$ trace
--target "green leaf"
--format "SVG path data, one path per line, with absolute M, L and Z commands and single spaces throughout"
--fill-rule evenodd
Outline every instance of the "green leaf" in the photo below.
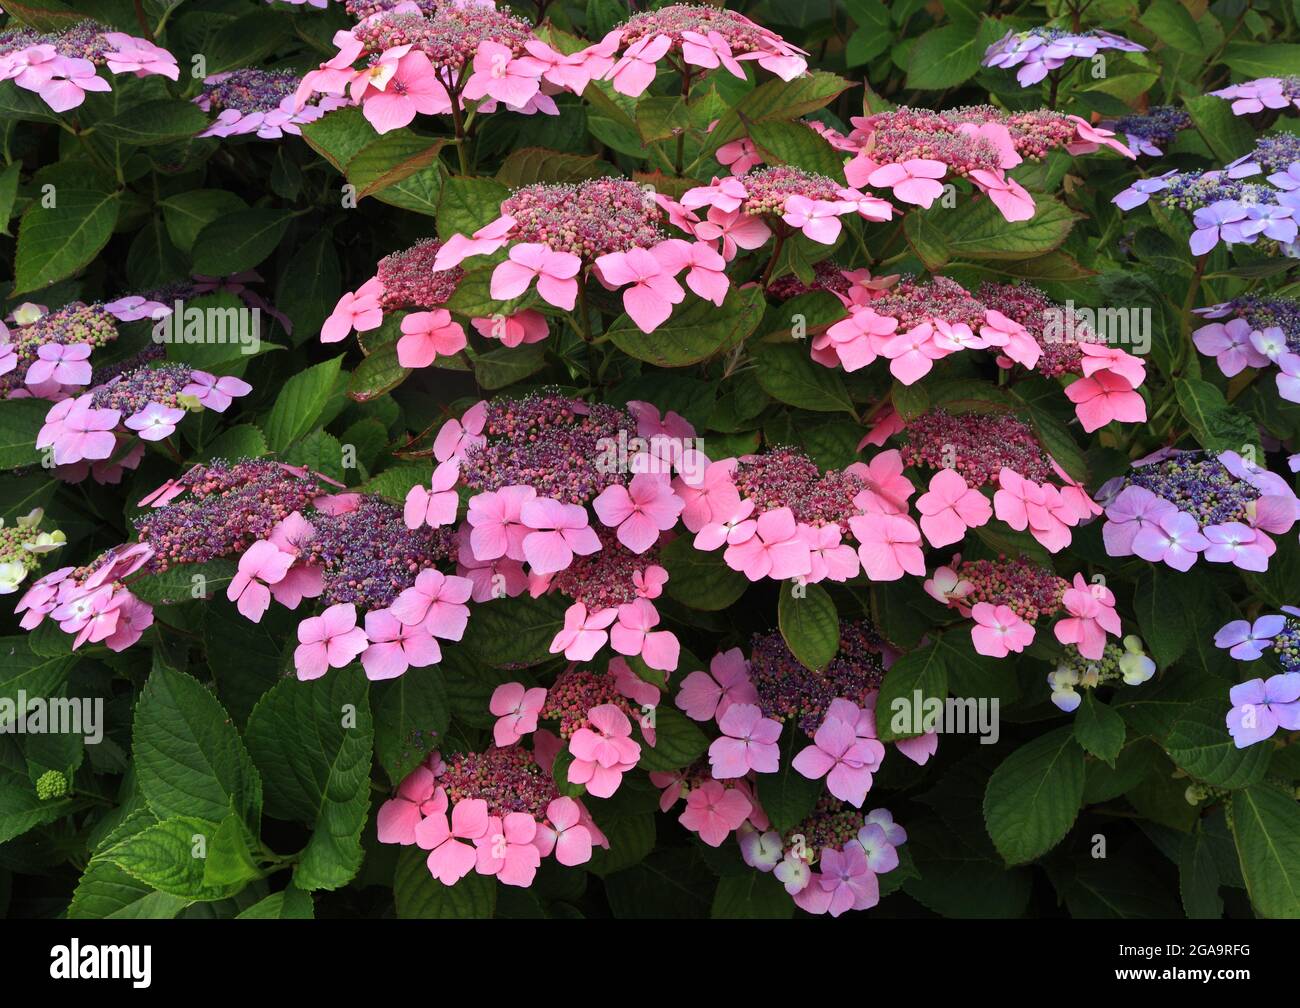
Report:
M 480 661 L 492 666 L 533 665 L 549 659 L 551 642 L 563 626 L 566 604 L 558 596 L 549 595 L 536 599 L 524 597 L 496 599 L 477 608 L 467 627 L 461 646 Z
M 1229 101 L 1210 95 L 1187 97 L 1184 104 L 1196 128 L 1209 146 L 1216 157 L 1225 163 L 1234 159 L 1254 148 L 1255 133 L 1246 120 L 1233 114 Z
M 160 203 L 169 237 L 177 249 L 188 254 L 191 250 L 197 237 L 206 226 L 216 220 L 247 209 L 246 203 L 238 196 L 225 190 L 195 189 L 170 196 Z
M 1124 722 L 1120 715 L 1100 701 L 1093 690 L 1086 690 L 1074 720 L 1074 738 L 1086 750 L 1112 767 L 1124 744 L 1126 730 Z
M 446 240 L 456 233 L 468 236 L 500 216 L 500 204 L 509 196 L 509 190 L 499 183 L 489 179 L 454 176 L 445 180 L 442 186 L 437 216 L 438 234 Z
M 17 189 L 20 178 L 22 165 L 20 161 L 13 161 L 0 174 L 0 234 L 11 235 L 8 225 L 11 218 L 17 195 Z
M 877 701 L 877 724 L 881 740 L 888 741 L 924 734 L 927 707 L 933 708 L 933 701 L 943 704 L 948 694 L 948 649 L 937 641 L 901 656 L 886 673 Z
M 768 816 L 774 828 L 784 834 L 794 829 L 811 815 L 822 792 L 823 784 L 822 780 L 810 780 L 793 768 L 794 757 L 809 742 L 793 722 L 784 728 L 780 740 L 781 752 L 780 769 L 774 774 L 756 774 L 756 789 L 760 804 Z
M 793 900 L 773 874 L 750 871 L 743 874 L 720 879 L 714 897 L 710 916 L 714 919 L 787 919 L 792 917 L 795 907 Z
M 979 260 L 1022 259 L 1047 253 L 1059 247 L 1070 232 L 1078 216 L 1056 198 L 1033 193 L 1036 207 L 1034 216 L 1027 221 L 1007 222 L 991 200 L 984 199 L 964 201 L 953 210 L 933 209 L 928 213 L 943 236 L 944 245 L 950 256 Z
M 296 887 L 291 886 L 280 892 L 273 893 L 237 915 L 237 919 L 313 919 L 315 915 L 312 895 Z
M 966 81 L 978 71 L 986 49 L 1005 33 L 999 21 L 984 19 L 975 31 L 966 26 L 954 24 L 932 29 L 921 36 L 911 48 L 906 61 L 907 74 L 906 87 L 911 89 L 932 90 L 948 89 Z
M 1084 780 L 1084 756 L 1069 727 L 1054 730 L 1023 745 L 1002 762 L 989 779 L 983 806 L 987 830 L 998 851 L 1010 866 L 1034 860 L 1052 848 L 1063 838 L 1075 821 L 1082 799 Z
M 77 660 L 69 655 L 43 656 L 33 652 L 29 637 L 21 636 L 0 638 L 0 701 L 8 701 L 16 707 L 20 691 L 30 698 L 56 696 L 66 682 L 69 672 Z M 0 718 L 0 727 L 8 723 L 8 718 Z
M 1139 19 L 1142 24 L 1153 32 L 1162 43 L 1189 54 L 1197 55 L 1203 52 L 1203 42 L 1195 21 L 1185 6 L 1177 0 L 1154 0 Z
M 388 393 L 401 384 L 409 375 L 412 370 L 398 364 L 396 344 L 390 344 L 380 347 L 361 361 L 348 378 L 348 395 L 357 402 L 365 402 Z
M 700 161 L 712 154 L 722 145 L 745 134 L 746 124 L 797 119 L 827 105 L 854 84 L 835 74 L 823 71 L 813 71 L 788 83 L 778 79 L 768 80 L 750 92 L 720 118 L 718 123 L 709 133 L 702 147 Z
M 268 813 L 276 818 L 302 822 L 313 828 L 310 841 L 298 860 L 293 883 L 303 890 L 337 889 L 353 879 L 362 862 L 361 838 L 370 805 L 369 777 L 374 735 L 366 677 L 355 663 L 311 683 L 285 678 L 266 695 L 250 715 L 246 735 L 249 751 L 264 776 Z
M 747 125 L 750 137 L 769 164 L 787 164 L 834 179 L 842 180 L 844 155 L 836 152 L 826 140 L 803 123 L 785 122 L 754 122 Z
M 232 814 L 225 817 L 219 825 L 215 834 L 210 840 L 204 865 L 203 884 L 215 888 L 227 887 L 237 889 L 258 876 L 260 872 L 250 853 L 249 846 L 251 838 L 238 818 Z
M 692 295 L 685 306 L 676 308 L 670 318 L 652 333 L 646 334 L 624 313 L 611 324 L 606 335 L 623 352 L 639 360 L 662 367 L 679 367 L 699 363 L 731 350 L 751 334 L 762 317 L 763 293 L 756 288 L 741 290 L 731 288 L 721 307 Z
M 431 876 L 426 864 L 427 853 L 415 847 L 403 847 L 398 856 L 393 886 L 397 918 L 402 919 L 439 919 L 462 920 L 492 918 L 496 906 L 497 884 L 495 878 L 471 872 L 452 886 L 446 886 Z
M 680 536 L 669 543 L 660 551 L 660 560 L 670 577 L 664 589 L 670 598 L 693 609 L 708 612 L 720 611 L 728 608 L 743 595 L 749 584 L 744 575 L 729 568 L 721 558 L 721 553 L 696 550 L 690 536 Z
M 839 372 L 813 362 L 808 356 L 807 350 L 801 346 L 768 344 L 755 348 L 756 377 L 763 390 L 779 401 L 798 408 L 819 412 L 845 412 L 854 415 L 853 405 Z
M 562 152 L 539 147 L 528 147 L 511 151 L 496 174 L 496 181 L 513 189 L 539 183 L 557 183 L 572 182 L 618 174 L 616 169 L 597 155 L 582 155 Z
M 175 917 L 191 901 L 186 898 L 158 891 L 127 872 L 107 858 L 98 855 L 91 859 L 78 883 L 67 912 L 68 919 L 169 919 Z M 125 838 L 136 835 L 157 823 L 157 818 L 144 807 L 127 815 L 100 845 L 106 850 Z
M 429 668 L 413 669 L 385 686 L 376 712 L 375 749 L 376 757 L 394 785 L 399 784 L 440 742 L 447 731 L 451 716 L 450 705 L 442 672 L 438 665 Z
M 653 747 L 643 743 L 638 766 L 648 772 L 655 772 L 675 770 L 689 765 L 702 756 L 708 748 L 709 741 L 697 725 L 673 707 L 661 703 L 654 711 L 654 725 L 656 741 Z
M 278 394 L 276 401 L 263 427 L 269 446 L 275 451 L 282 451 L 317 425 L 338 379 L 342 361 L 341 356 L 313 366 L 290 377 Z
M 302 127 L 302 135 L 310 147 L 323 157 L 340 173 L 344 173 L 347 165 L 364 148 L 375 140 L 376 134 L 373 128 L 365 119 L 360 108 L 351 107 L 336 110 Z
M 1220 919 L 1223 915 L 1223 902 L 1219 894 L 1220 878 L 1211 840 L 1202 822 L 1198 822 L 1196 828 L 1184 838 L 1178 860 L 1180 893 L 1185 913 L 1189 919 Z
M 15 263 L 14 295 L 36 291 L 77 272 L 86 265 L 104 248 L 117 223 L 120 206 L 120 193 L 59 185 L 53 192 L 54 206 L 45 207 L 42 199 L 35 199 L 23 215 L 19 230 Z
M 161 820 L 183 815 L 218 823 L 233 811 L 254 831 L 258 828 L 262 803 L 262 783 L 237 732 L 219 701 L 194 678 L 157 664 L 143 689 L 135 711 L 132 748 L 134 769 L 148 806 Z
M 122 839 L 103 852 L 102 857 L 153 889 L 188 900 L 211 901 L 227 898 L 242 889 L 245 881 L 214 884 L 205 881 L 207 858 L 200 855 L 206 850 L 210 854 L 219 827 L 216 823 L 190 816 L 174 816 L 160 821 Z
M 1179 407 L 1191 428 L 1195 439 L 1206 449 L 1217 452 L 1231 450 L 1240 452 L 1245 445 L 1257 445 L 1259 440 L 1256 425 L 1248 416 L 1232 407 L 1217 388 L 1208 382 L 1193 378 L 1176 378 L 1174 383 Z
M 353 156 L 347 164 L 347 179 L 356 189 L 356 200 L 376 194 L 426 168 L 437 160 L 439 153 L 446 144 L 446 140 L 432 140 L 403 129 L 385 134 L 370 142 Z
M 1239 749 L 1229 734 L 1224 721 L 1222 704 L 1188 704 L 1181 710 L 1164 741 L 1164 747 L 1175 764 L 1193 778 L 1217 787 L 1233 789 L 1259 783 L 1264 777 L 1271 754 L 1267 746 L 1257 745 Z
M 96 132 L 120 143 L 136 146 L 147 146 L 167 143 L 194 136 L 208 126 L 208 115 L 191 102 L 179 99 L 163 98 L 131 105 L 123 112 L 111 120 L 96 124 L 94 128 Z
M 10 469 L 32 465 L 40 460 L 41 454 L 35 447 L 36 439 L 50 409 L 50 403 L 43 399 L 10 399 L 0 402 L 0 469 Z
M 194 272 L 212 276 L 225 276 L 253 268 L 271 255 L 282 239 L 294 212 L 282 209 L 252 208 L 221 216 L 205 226 L 195 239 L 191 256 Z
M 53 821 L 73 811 L 75 806 L 71 800 L 65 799 L 40 800 L 37 796 L 33 785 L 24 779 L 20 782 L 0 781 L 0 845 L 36 827 Z
M 1275 43 L 1262 45 L 1257 42 L 1238 41 L 1227 44 L 1222 59 L 1234 72 L 1246 78 L 1294 75 L 1300 64 L 1300 43 Z
M 1294 919 L 1300 916 L 1300 807 L 1292 797 L 1268 786 L 1258 785 L 1234 792 L 1231 802 L 1231 827 L 1246 888 L 1255 910 L 1264 917 Z
M 834 601 L 826 590 L 818 584 L 794 585 L 782 586 L 778 606 L 778 622 L 781 635 L 795 657 L 807 668 L 815 670 L 824 668 L 839 651 L 839 618 Z
M 131 582 L 132 593 L 142 600 L 153 605 L 171 605 L 199 599 L 210 599 L 225 589 L 234 577 L 237 563 L 231 559 L 221 558 L 204 563 L 177 564 L 160 573 L 142 575 Z

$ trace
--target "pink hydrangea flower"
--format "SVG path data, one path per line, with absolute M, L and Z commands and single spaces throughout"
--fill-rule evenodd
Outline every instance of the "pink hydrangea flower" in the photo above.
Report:
M 1122 631 L 1119 617 L 1115 609 L 1115 596 L 1102 584 L 1089 585 L 1080 574 L 1075 574 L 1072 586 L 1064 592 L 1061 602 L 1070 616 L 1057 622 L 1054 628 L 1055 635 L 1062 644 L 1074 644 L 1083 657 L 1095 661 L 1102 660 L 1107 632 L 1119 637 Z
M 369 680 L 379 681 L 400 677 L 410 668 L 424 668 L 438 663 L 442 658 L 440 646 L 424 624 L 405 625 L 389 610 L 374 610 L 365 615 L 365 633 L 371 643 L 361 655 L 361 663 Z
M 681 515 L 682 522 L 690 532 L 697 533 L 706 525 L 720 520 L 719 515 L 732 516 L 740 504 L 740 496 L 734 484 L 735 459 L 727 459 L 708 464 L 701 473 L 684 473 L 673 480 L 673 489 L 683 504 Z
M 357 615 L 355 606 L 349 603 L 341 603 L 329 607 L 319 616 L 307 618 L 299 624 L 297 632 L 299 644 L 294 653 L 294 661 L 298 679 L 306 681 L 320 678 L 331 668 L 343 668 L 355 659 L 366 649 L 368 642 L 365 632 L 356 625 Z
M 1144 422 L 1147 417 L 1145 402 L 1140 394 L 1135 391 L 1127 379 L 1108 370 L 1103 370 L 1090 377 L 1079 378 L 1066 387 L 1065 392 L 1067 398 L 1076 405 L 1076 413 L 1085 432 L 1092 433 L 1113 420 L 1128 423 Z
M 658 541 L 660 533 L 673 527 L 684 507 L 683 503 L 674 493 L 667 479 L 659 475 L 643 473 L 633 477 L 628 486 L 615 483 L 607 487 L 591 504 L 602 522 L 608 527 L 615 528 L 618 541 L 635 554 L 645 553 Z
M 24 378 L 25 384 L 34 386 L 54 382 L 67 386 L 86 386 L 92 381 L 92 370 L 89 359 L 93 347 L 87 343 L 60 344 L 56 343 L 45 343 L 37 349 L 37 360 L 31 363 Z
M 403 368 L 421 368 L 429 366 L 437 359 L 453 356 L 466 348 L 467 342 L 463 327 L 452 319 L 450 313 L 443 308 L 430 311 L 412 312 L 401 319 L 400 328 L 403 335 L 398 339 L 396 347 L 398 362 Z
M 175 426 L 186 416 L 186 411 L 180 408 L 166 407 L 158 403 L 150 402 L 139 412 L 127 418 L 123 423 L 126 427 L 137 432 L 140 438 L 147 441 L 158 441 L 167 438 L 175 431 Z
M 382 291 L 377 280 L 372 280 L 356 292 L 348 292 L 343 295 L 322 327 L 320 338 L 323 343 L 331 343 L 343 340 L 352 331 L 364 332 L 379 328 L 383 321 L 383 312 L 379 298 Z
M 500 685 L 493 692 L 488 709 L 498 719 L 494 726 L 494 741 L 499 748 L 515 744 L 523 736 L 536 730 L 539 713 L 544 705 L 547 693 L 546 689 L 539 687 L 525 689 L 522 683 L 513 682 Z
M 628 315 L 644 333 L 651 333 L 667 320 L 674 306 L 685 300 L 685 292 L 675 278 L 677 270 L 677 257 L 671 248 L 665 249 L 661 246 L 652 250 L 633 248 L 625 252 L 608 253 L 596 259 L 595 266 L 601 278 L 612 288 L 626 287 L 622 296 L 624 308 Z
M 481 401 L 471 408 L 458 420 L 454 418 L 446 422 L 440 429 L 434 443 L 434 457 L 439 462 L 445 462 L 451 459 L 462 459 L 468 450 L 486 443 L 486 439 L 482 433 L 486 420 L 487 401 Z
M 593 833 L 583 821 L 583 809 L 573 798 L 562 796 L 551 801 L 546 808 L 546 818 L 550 825 L 539 824 L 537 842 L 543 857 L 553 851 L 556 861 L 565 866 L 572 867 L 586 863 L 591 859 L 593 848 Z
M 585 556 L 600 551 L 601 544 L 594 530 L 589 527 L 587 510 L 579 505 L 566 504 L 550 498 L 535 497 L 524 501 L 520 508 L 520 520 L 532 531 L 523 540 L 523 552 L 534 574 L 542 575 L 557 573 L 567 568 L 572 562 L 575 554 Z
M 618 616 L 618 608 L 609 607 L 590 614 L 583 603 L 575 603 L 566 610 L 564 627 L 556 634 L 549 648 L 550 654 L 563 653 L 570 661 L 590 661 L 609 639 L 607 629 Z
M 992 507 L 988 499 L 976 489 L 970 486 L 957 470 L 945 469 L 938 472 L 932 477 L 928 492 L 917 499 L 917 509 L 921 512 L 920 527 L 927 540 L 936 548 L 962 541 L 968 528 L 984 526 L 992 516 Z
M 650 601 L 644 598 L 637 598 L 633 602 L 617 607 L 617 620 L 610 630 L 610 644 L 615 651 L 630 657 L 639 655 L 649 667 L 662 671 L 672 671 L 676 669 L 680 651 L 680 646 L 675 635 L 668 631 L 653 631 L 660 620 L 658 612 Z
M 522 522 L 521 510 L 524 503 L 537 497 L 535 488 L 524 485 L 511 485 L 493 492 L 481 493 L 470 498 L 466 520 L 470 527 L 469 544 L 471 552 L 477 560 L 486 561 L 504 557 L 523 562 L 526 558 L 523 548 L 523 541 L 533 530 Z
M 788 506 L 765 512 L 755 521 L 737 527 L 724 554 L 724 560 L 730 568 L 744 573 L 752 582 L 768 576 L 776 581 L 811 574 L 810 546 L 800 534 L 793 513 Z
M 887 164 L 874 169 L 867 177 L 867 184 L 877 188 L 890 188 L 896 198 L 904 202 L 928 208 L 943 192 L 943 185 L 940 181 L 947 173 L 947 165 L 940 161 L 914 157 L 900 163 Z
M 844 471 L 860 479 L 866 486 L 853 499 L 854 506 L 867 514 L 894 515 L 907 515 L 908 501 L 916 490 L 903 473 L 905 467 L 900 453 L 896 448 L 875 455 L 868 464 L 854 463 Z
M 382 843 L 410 846 L 416 844 L 416 829 L 424 818 L 446 812 L 446 795 L 438 786 L 433 771 L 421 764 L 403 779 L 394 798 L 387 800 L 381 805 L 376 817 L 377 839 Z
M 549 336 L 549 327 L 544 315 L 533 309 L 525 309 L 509 315 L 498 315 L 488 318 L 472 318 L 471 323 L 477 332 L 486 338 L 500 340 L 505 347 L 510 348 L 541 342 Z
M 576 302 L 578 283 L 576 277 L 582 265 L 581 259 L 572 253 L 553 250 L 542 243 L 520 243 L 511 247 L 507 260 L 499 264 L 493 272 L 490 287 L 491 296 L 498 300 L 510 300 L 523 294 L 536 278 L 538 293 L 547 303 L 566 310 L 572 310 Z
M 876 515 L 856 516 L 850 517 L 850 527 L 859 542 L 858 554 L 866 577 L 876 581 L 891 581 L 900 579 L 906 572 L 920 577 L 926 574 L 923 553 L 921 547 L 921 532 L 914 522 L 905 515 Z
M 405 499 L 403 513 L 405 523 L 408 528 L 417 529 L 425 525 L 436 528 L 454 523 L 459 506 L 459 497 L 455 488 L 459 475 L 459 463 L 455 458 L 441 463 L 434 469 L 428 491 L 418 485 L 411 487 Z
M 567 774 L 569 782 L 584 785 L 589 793 L 597 797 L 607 798 L 613 795 L 621 782 L 622 775 L 632 769 L 640 757 L 640 745 L 631 738 L 631 722 L 620 708 L 612 704 L 603 704 L 593 708 L 588 714 L 589 727 L 585 726 L 578 729 L 569 740 L 569 750 L 573 756 Z
M 828 791 L 835 797 L 860 808 L 873 782 L 873 773 L 878 769 L 884 757 L 884 747 L 878 740 L 860 735 L 857 725 L 829 713 L 814 735 L 813 743 L 797 753 L 791 766 L 805 777 L 814 780 L 825 777 Z
M 218 377 L 207 372 L 197 370 L 192 372 L 190 381 L 181 391 L 182 395 L 194 397 L 203 406 L 216 412 L 224 412 L 232 403 L 235 398 L 243 397 L 252 391 L 252 386 L 239 378 L 231 376 Z
M 226 597 L 235 603 L 240 614 L 255 623 L 259 622 L 269 607 L 271 596 L 270 586 L 282 581 L 295 561 L 295 555 L 281 552 L 271 541 L 259 540 L 243 553 L 239 560 L 236 574 L 227 588 Z
M 420 572 L 412 586 L 402 591 L 390 607 L 391 612 L 406 626 L 423 625 L 432 636 L 451 641 L 461 641 L 470 613 L 466 604 L 472 590 L 472 584 L 468 579 L 452 575 L 446 575 L 435 569 L 427 569 Z
M 749 817 L 753 807 L 749 799 L 737 788 L 728 788 L 716 781 L 710 780 L 691 790 L 687 796 L 685 809 L 679 818 L 681 825 L 697 834 L 705 844 L 716 848 Z
M 751 771 L 758 773 L 775 773 L 779 768 L 779 739 L 782 727 L 781 722 L 763 716 L 759 706 L 751 704 L 732 704 L 717 722 L 723 735 L 712 742 L 708 750 L 712 777 L 719 780 L 743 777 Z
M 685 677 L 675 700 L 676 706 L 694 720 L 707 721 L 717 716 L 721 717 L 732 704 L 758 704 L 758 694 L 749 677 L 749 664 L 739 647 L 714 655 L 709 671 L 695 670 Z
M 851 545 L 843 543 L 842 533 L 835 522 L 818 527 L 800 524 L 800 533 L 809 548 L 810 573 L 806 578 L 807 583 L 815 583 L 826 580 L 842 583 L 858 574 L 860 567 L 857 554 Z
M 415 841 L 421 848 L 430 851 L 427 861 L 427 867 L 433 877 L 445 885 L 453 885 L 471 871 L 477 863 L 477 853 L 473 844 L 461 841 L 479 841 L 489 830 L 488 804 L 483 799 L 466 799 L 456 803 L 451 812 L 450 823 L 444 812 L 436 812 L 423 819 L 415 828 Z
M 1065 501 L 1057 488 L 1048 483 L 1038 484 L 1021 476 L 1004 466 L 999 473 L 997 490 L 994 495 L 994 508 L 996 516 L 1016 531 L 1023 531 L 1027 528 L 1038 542 L 1051 552 L 1058 552 L 1070 543 L 1071 537 L 1069 527 L 1078 523 L 1079 517 L 1075 509 Z
M 971 615 L 976 624 L 971 631 L 972 641 L 977 652 L 985 656 L 1001 658 L 1012 652 L 1019 653 L 1032 643 L 1035 635 L 1034 628 L 1006 605 L 998 605 L 982 602 L 972 606 Z

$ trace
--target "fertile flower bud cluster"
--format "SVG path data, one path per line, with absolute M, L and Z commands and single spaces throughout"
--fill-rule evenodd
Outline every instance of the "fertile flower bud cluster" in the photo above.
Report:
M 1153 106 L 1145 113 L 1124 116 L 1103 125 L 1113 131 L 1124 135 L 1128 146 L 1136 155 L 1161 156 L 1163 147 L 1173 143 L 1178 133 L 1192 126 L 1191 114 L 1179 106 L 1161 106 Z
M 1264 572 L 1277 548 L 1271 536 L 1289 533 L 1300 514 L 1300 500 L 1285 480 L 1234 452 L 1216 453 L 1165 449 L 1134 463 L 1130 475 L 1109 481 L 1097 493 L 1105 508 L 1106 521 L 1102 531 L 1108 555 L 1116 557 L 1136 555 L 1149 562 L 1162 562 L 1180 571 L 1187 571 L 1201 557 L 1212 563 L 1228 563 L 1247 571 Z
M 552 774 L 556 745 L 552 739 L 532 752 L 517 746 L 454 754 L 445 760 L 436 750 L 402 781 L 395 796 L 381 806 L 377 818 L 379 842 L 415 847 L 428 851 L 427 866 L 432 877 L 451 887 L 472 871 L 511 886 L 530 887 L 543 857 L 552 856 L 563 866 L 577 866 L 590 860 L 594 846 L 611 846 L 581 801 L 559 795 Z
M 1026 649 L 1034 641 L 1039 620 L 1059 618 L 1053 629 L 1059 643 L 1073 646 L 1073 653 L 1090 662 L 1104 659 L 1107 634 L 1119 636 L 1122 631 L 1114 594 L 1100 581 L 1089 583 L 1078 573 L 1071 582 L 1059 577 L 1052 569 L 1022 557 L 966 561 L 956 555 L 948 565 L 939 567 L 923 585 L 930 596 L 974 621 L 970 634 L 976 652 L 999 659 Z
M 1281 132 L 1259 139 L 1254 150 L 1219 170 L 1173 170 L 1152 178 L 1140 179 L 1113 197 L 1112 202 L 1126 212 L 1155 199 L 1165 208 L 1181 210 L 1191 216 L 1193 229 L 1188 245 L 1196 256 L 1206 255 L 1221 243 L 1229 247 L 1235 244 L 1257 245 L 1265 254 L 1300 258 L 1300 245 L 1297 241 L 1300 209 L 1300 135 Z
M 110 82 L 97 74 L 102 67 L 114 74 L 128 73 L 141 77 L 158 74 L 177 82 L 180 77 L 176 59 L 171 53 L 144 39 L 128 35 L 87 20 L 55 33 L 41 34 L 22 28 L 8 27 L 0 32 L 0 81 L 12 81 L 19 87 L 35 93 L 57 114 L 81 106 L 88 92 L 110 92 Z
M 1033 368 L 1049 377 L 1065 374 L 1079 375 L 1065 390 L 1085 431 L 1090 433 L 1113 421 L 1137 423 L 1147 420 L 1146 402 L 1137 390 L 1147 378 L 1143 359 L 1099 339 L 1087 324 L 1077 325 L 1069 310 L 1047 298 L 1042 292 L 1026 284 L 989 284 L 980 288 L 980 298 L 993 310 L 1021 325 L 1042 350 Z
M 315 121 L 328 112 L 348 104 L 343 98 L 323 95 L 298 108 L 294 96 L 302 80 L 298 74 L 249 68 L 223 72 L 205 78 L 203 89 L 194 101 L 203 111 L 216 114 L 215 120 L 199 136 L 225 137 L 254 134 L 263 139 L 278 139 L 285 134 L 300 135 L 302 125 Z
M 43 531 L 39 527 L 44 515 L 43 510 L 38 508 L 23 516 L 17 518 L 13 524 L 6 526 L 0 518 L 0 594 L 12 594 L 32 571 L 39 567 L 42 555 L 61 547 L 67 539 L 61 530 Z
M 189 411 L 207 409 L 223 413 L 236 398 L 249 394 L 251 385 L 233 376 L 218 376 L 177 364 L 138 367 L 119 373 L 81 395 L 60 400 L 49 411 L 35 442 L 38 449 L 50 449 L 60 477 L 74 483 L 84 478 L 88 470 L 101 482 L 117 482 L 123 470 L 136 468 L 143 456 L 143 445 L 130 446 L 130 434 L 153 443 L 168 438 Z M 51 374 L 55 380 L 63 378 L 61 361 Z M 68 374 L 74 381 L 82 371 Z
M 899 201 L 928 208 L 944 193 L 944 180 L 950 173 L 967 180 L 990 199 L 1009 222 L 1032 218 L 1035 205 L 1028 191 L 1005 174 L 1027 159 L 1039 159 L 1060 146 L 1073 155 L 1093 153 L 1104 145 L 1127 157 L 1135 156 L 1106 129 L 1091 125 L 1079 117 L 1047 110 L 1007 113 L 990 106 L 963 107 L 941 112 L 907 107 L 851 119 L 854 128 L 846 137 L 826 128 L 817 129 L 836 148 L 856 155 L 845 167 L 845 176 L 850 185 L 888 188 Z
M 84 388 L 92 382 L 92 368 L 89 359 L 93 351 L 116 341 L 118 334 L 117 322 L 141 317 L 122 306 L 128 299 L 105 305 L 74 301 L 52 311 L 36 305 L 23 305 L 14 311 L 13 319 L 17 324 L 13 330 L 0 321 L 0 395 L 5 398 L 34 397 L 56 400 Z M 152 307 L 161 309 L 165 306 L 149 301 Z
M 1079 689 L 1094 689 L 1100 685 L 1121 681 L 1130 686 L 1140 685 L 1154 676 L 1156 668 L 1155 663 L 1146 653 L 1141 639 L 1130 634 L 1120 643 L 1107 641 L 1101 659 L 1090 659 L 1077 652 L 1068 651 L 1065 659 L 1048 674 L 1047 681 L 1052 690 L 1051 702 L 1066 713 L 1075 711 L 1083 700 Z

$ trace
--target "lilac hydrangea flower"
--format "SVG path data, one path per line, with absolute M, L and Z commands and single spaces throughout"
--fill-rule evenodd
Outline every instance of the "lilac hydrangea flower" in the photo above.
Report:
M 1233 706 L 1226 716 L 1227 728 L 1238 749 L 1269 739 L 1280 727 L 1286 730 L 1300 730 L 1300 671 L 1272 676 L 1266 680 L 1257 678 L 1231 688 L 1230 696 Z
M 1221 628 L 1216 634 L 1214 640 L 1216 647 L 1229 650 L 1230 655 L 1235 658 L 1248 661 L 1258 659 L 1285 626 L 1285 617 L 1280 615 L 1261 616 L 1252 624 L 1245 620 L 1232 621 Z

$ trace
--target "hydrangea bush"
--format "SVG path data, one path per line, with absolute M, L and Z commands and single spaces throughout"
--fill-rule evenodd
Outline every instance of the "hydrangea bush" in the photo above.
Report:
M 782 917 L 815 916 L 1300 917 L 1300 240 L 1300 56 L 1294 3 L 1166 0 L 1003 6 L 765 0 L 737 5 L 415 0 L 140 2 L 6 2 L 0 34 L 0 251 L 9 267 L 0 326 L 0 591 L 8 600 L 0 662 L 0 904 L 19 917 Z

